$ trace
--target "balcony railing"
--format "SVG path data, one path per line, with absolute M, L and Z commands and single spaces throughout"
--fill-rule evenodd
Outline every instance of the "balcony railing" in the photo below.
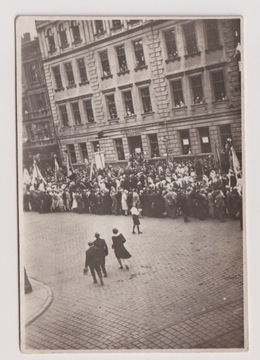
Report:
M 24 142 L 23 145 L 25 148 L 28 148 L 42 146 L 47 146 L 51 145 L 56 144 L 56 139 L 44 139 L 46 140 L 42 140 L 28 141 Z
M 25 121 L 28 120 L 36 119 L 48 116 L 51 116 L 51 110 L 49 109 L 43 109 L 41 110 L 34 111 L 32 112 L 25 113 L 24 112 L 23 117 Z

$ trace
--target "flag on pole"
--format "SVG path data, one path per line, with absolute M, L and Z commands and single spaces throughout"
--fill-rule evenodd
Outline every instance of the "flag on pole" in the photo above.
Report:
M 25 167 L 24 169 L 23 174 L 23 180 L 24 184 L 28 185 L 31 184 L 31 176 L 30 176 L 28 171 Z
M 238 177 L 239 172 L 240 174 L 240 170 L 241 170 L 239 161 L 233 146 L 232 146 L 231 150 L 232 154 L 233 168 L 236 178 L 237 179 Z
M 90 175 L 90 182 L 92 180 L 93 172 L 94 160 L 93 158 L 91 162 Z
M 36 183 L 36 179 L 38 179 L 42 180 L 44 184 L 47 184 L 40 171 L 37 165 L 36 160 L 34 160 L 33 167 L 33 171 L 32 184 L 35 184 Z
M 54 163 L 55 175 L 55 179 L 57 182 L 58 178 L 58 174 L 60 169 L 59 165 L 57 161 L 56 155 L 54 155 Z
M 67 161 L 66 165 L 67 169 L 67 176 L 69 177 L 73 174 L 73 170 L 71 165 L 70 162 L 69 156 L 67 153 Z
M 214 163 L 215 167 L 218 171 L 221 170 L 222 170 L 221 161 L 220 153 L 218 148 L 215 142 L 214 149 Z

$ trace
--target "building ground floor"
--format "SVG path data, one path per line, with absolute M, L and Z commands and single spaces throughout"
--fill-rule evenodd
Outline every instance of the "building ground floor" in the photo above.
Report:
M 106 163 L 126 163 L 132 153 L 142 153 L 145 158 L 150 159 L 162 158 L 163 159 L 209 154 L 215 153 L 216 149 L 220 152 L 225 146 L 227 138 L 231 138 L 235 149 L 240 158 L 242 147 L 241 122 L 241 114 L 233 114 L 216 117 L 201 117 L 201 119 L 186 119 L 178 121 L 159 121 L 151 123 L 135 123 L 122 127 L 115 125 L 105 126 L 101 132 L 99 128 L 91 128 L 91 131 L 82 131 L 82 134 L 72 135 L 68 134 L 60 138 L 60 145 L 61 155 L 65 161 L 66 157 L 63 155 L 67 152 L 73 165 L 78 166 L 84 164 L 84 159 L 91 161 L 94 157 L 94 153 L 100 150 L 104 153 Z

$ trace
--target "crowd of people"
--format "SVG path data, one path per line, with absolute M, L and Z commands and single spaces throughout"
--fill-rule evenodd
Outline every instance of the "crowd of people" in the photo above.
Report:
M 216 218 L 223 222 L 227 216 L 233 219 L 242 219 L 242 182 L 241 175 L 234 172 L 231 165 L 227 172 L 217 170 L 212 156 L 207 156 L 202 159 L 196 158 L 180 162 L 172 160 L 166 161 L 151 162 L 139 156 L 138 158 L 133 155 L 130 159 L 126 167 L 106 165 L 104 169 L 95 170 L 92 174 L 87 167 L 75 170 L 72 176 L 68 177 L 62 171 L 58 177 L 50 167 L 44 174 L 42 179 L 36 178 L 33 184 L 24 184 L 24 211 L 36 211 L 40 213 L 73 211 L 80 214 L 84 213 L 104 215 L 129 215 L 133 204 L 142 216 L 164 218 L 162 217 L 176 218 L 181 215 L 186 223 L 191 217 L 203 220 L 210 218 Z

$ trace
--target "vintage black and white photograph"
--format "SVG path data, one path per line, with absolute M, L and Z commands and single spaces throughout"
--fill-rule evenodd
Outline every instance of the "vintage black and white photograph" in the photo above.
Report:
M 17 151 L 18 157 L 19 233 L 20 347 L 23 353 L 109 351 L 178 351 L 182 350 L 197 351 L 243 351 L 247 350 L 246 251 L 244 199 L 243 80 L 243 23 L 241 17 L 135 17 L 19 16 L 16 20 Z

